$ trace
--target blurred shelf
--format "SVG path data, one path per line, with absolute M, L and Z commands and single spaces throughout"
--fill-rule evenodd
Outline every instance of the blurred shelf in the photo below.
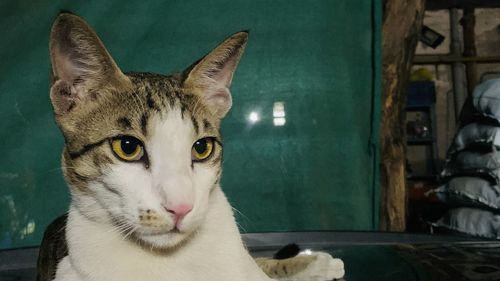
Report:
M 406 107 L 406 111 L 414 112 L 417 111 L 430 111 L 433 106 L 432 104 L 417 104 L 415 105 L 407 105 Z
M 438 178 L 437 175 L 414 175 L 416 176 L 411 176 L 407 177 L 407 180 L 414 181 L 437 181 Z
M 407 144 L 410 145 L 431 145 L 434 143 L 434 139 L 431 137 L 429 138 L 408 138 L 407 140 Z

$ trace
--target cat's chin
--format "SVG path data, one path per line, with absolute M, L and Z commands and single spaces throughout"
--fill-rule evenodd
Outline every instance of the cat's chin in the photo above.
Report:
M 168 250 L 175 248 L 184 243 L 189 239 L 192 233 L 180 232 L 176 230 L 172 230 L 164 233 L 154 234 L 144 234 L 136 233 L 135 237 L 138 242 L 147 249 L 163 251 Z

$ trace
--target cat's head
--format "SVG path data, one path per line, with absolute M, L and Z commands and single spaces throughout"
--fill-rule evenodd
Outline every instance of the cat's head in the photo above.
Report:
M 207 212 L 211 192 L 218 184 L 221 175 L 222 147 L 219 131 L 220 122 L 231 106 L 230 84 L 248 37 L 247 32 L 239 32 L 229 37 L 207 55 L 180 74 L 167 76 L 147 73 L 122 73 L 91 27 L 79 17 L 68 13 L 59 14 L 52 27 L 50 39 L 50 51 L 52 67 L 52 78 L 50 95 L 57 123 L 65 137 L 65 146 L 62 158 L 64 175 L 70 186 L 73 204 L 77 210 L 90 219 L 111 224 L 125 236 L 131 237 L 143 244 L 157 248 L 170 248 L 182 242 L 201 225 Z

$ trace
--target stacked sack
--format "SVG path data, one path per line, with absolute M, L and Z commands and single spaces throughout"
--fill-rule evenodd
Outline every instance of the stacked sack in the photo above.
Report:
M 500 79 L 486 81 L 475 88 L 473 95 L 473 103 L 477 116 L 473 122 L 461 128 L 456 135 L 453 143 L 448 151 L 448 157 L 444 169 L 441 174 L 444 184 L 435 190 L 438 198 L 453 207 L 432 226 L 443 228 L 475 236 L 500 239 L 500 108 Z

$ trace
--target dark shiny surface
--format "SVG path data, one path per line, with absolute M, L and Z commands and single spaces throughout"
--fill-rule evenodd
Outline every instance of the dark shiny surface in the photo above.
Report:
M 500 280 L 500 241 L 483 241 L 468 237 L 454 236 L 439 236 L 392 233 L 360 232 L 310 232 L 306 233 L 266 233 L 252 234 L 243 236 L 250 250 L 254 256 L 271 256 L 286 243 L 296 241 L 303 249 L 309 249 L 326 251 L 343 260 L 346 268 L 345 280 L 356 281 L 366 280 L 373 281 L 418 281 L 437 280 L 441 281 L 456 280 Z M 31 248 L 6 251 L 0 251 L 0 281 L 7 280 L 34 280 L 37 248 Z

